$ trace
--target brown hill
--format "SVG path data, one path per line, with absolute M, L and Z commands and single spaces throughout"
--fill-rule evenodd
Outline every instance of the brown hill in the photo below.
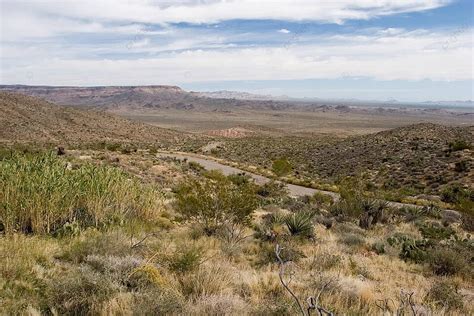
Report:
M 355 174 L 359 172 L 367 173 L 376 182 L 386 187 L 408 187 L 421 188 L 425 187 L 435 189 L 439 186 L 451 182 L 472 182 L 474 175 L 473 153 L 472 149 L 474 128 L 451 127 L 428 123 L 424 123 L 399 128 L 370 135 L 346 140 L 331 147 L 321 147 L 312 157 L 313 167 L 317 168 L 322 174 L 339 176 Z M 463 150 L 461 145 L 458 149 L 455 144 L 467 144 L 471 149 Z
M 457 182 L 474 186 L 474 127 L 452 127 L 428 123 L 421 123 L 368 135 L 347 138 L 343 140 L 333 139 L 317 139 L 298 137 L 274 138 L 263 138 L 229 139 L 215 151 L 218 156 L 229 159 L 271 168 L 272 160 L 284 157 L 290 161 L 299 175 L 312 179 L 337 180 L 343 177 L 364 174 L 366 178 L 377 186 L 389 189 L 410 188 L 427 192 L 438 192 L 439 188 L 449 183 Z
M 242 100 L 219 98 L 209 98 L 199 93 L 187 92 L 176 86 L 155 85 L 153 86 L 112 86 L 90 87 L 64 87 L 42 86 L 4 85 L 0 85 L 0 91 L 5 91 L 14 92 L 37 97 L 62 105 L 84 107 L 93 107 L 113 111 L 122 111 L 167 109 L 182 110 L 215 111 L 223 111 L 237 108 L 252 109 L 268 109 L 270 110 L 300 107 L 298 103 L 288 103 L 269 100 Z
M 62 144 L 108 142 L 119 142 L 164 145 L 182 140 L 190 136 L 181 133 L 141 123 L 131 121 L 106 113 L 89 110 L 74 109 L 53 104 L 37 98 L 14 93 L 0 92 L 0 142 L 4 143 L 21 142 L 32 142 Z

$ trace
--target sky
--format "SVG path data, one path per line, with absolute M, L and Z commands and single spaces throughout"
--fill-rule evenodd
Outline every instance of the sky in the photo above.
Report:
M 474 9 L 472 0 L 291 0 L 86 0 L 0 0 L 1 27 L 0 32 L 0 84 L 97 86 L 104 85 L 178 85 L 187 90 L 202 91 L 229 90 L 296 97 L 341 98 L 411 101 L 474 100 L 473 91 L 473 23 Z

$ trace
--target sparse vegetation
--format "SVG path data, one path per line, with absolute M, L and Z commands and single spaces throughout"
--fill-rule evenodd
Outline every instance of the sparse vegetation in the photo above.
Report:
M 61 108 L 26 97 L 1 94 L 2 112 L 16 106 L 24 111 L 39 135 L 19 128 L 2 117 L 4 139 L 22 142 L 0 149 L 0 313 L 10 315 L 28 314 L 169 315 L 288 315 L 332 312 L 337 315 L 408 314 L 432 314 L 469 315 L 474 313 L 472 298 L 473 209 L 471 129 L 424 124 L 364 136 L 338 137 L 296 134 L 277 137 L 244 129 L 235 139 L 181 134 L 102 115 Z M 244 173 L 228 176 L 191 161 L 160 156 L 162 149 L 202 153 L 209 142 L 206 152 L 240 163 L 246 171 L 265 175 L 274 180 L 258 186 Z M 311 196 L 292 196 L 282 181 L 340 193 L 341 197 L 317 193 Z M 60 115 L 54 129 L 50 120 L 37 121 L 31 103 L 48 118 Z M 416 203 L 420 205 L 398 207 L 383 200 Z M 195 106 L 185 102 L 177 105 L 186 109 Z
M 0 308 L 8 314 L 28 311 L 42 313 L 89 313 L 200 314 L 204 313 L 265 314 L 272 312 L 288 315 L 298 313 L 298 306 L 279 280 L 279 265 L 285 264 L 283 280 L 293 292 L 307 312 L 321 308 L 339 314 L 363 313 L 372 315 L 380 310 L 378 300 L 392 297 L 398 302 L 399 293 L 408 288 L 427 296 L 400 295 L 407 312 L 411 303 L 425 304 L 435 313 L 448 309 L 455 314 L 470 314 L 473 306 L 460 295 L 462 290 L 469 287 L 472 271 L 468 265 L 472 241 L 456 226 L 442 226 L 440 215 L 416 209 L 390 213 L 390 219 L 378 221 L 367 230 L 359 227 L 359 219 L 369 210 L 378 210 L 380 205 L 374 200 L 362 198 L 358 189 L 348 191 L 341 200 L 333 203 L 319 196 L 292 198 L 276 183 L 258 187 L 243 175 L 227 176 L 190 167 L 184 161 L 160 160 L 161 170 L 175 170 L 164 183 L 175 188 L 172 192 L 163 193 L 159 185 L 153 186 L 148 177 L 140 177 L 144 168 L 153 168 L 153 164 L 140 164 L 141 159 L 148 157 L 146 152 L 115 153 L 120 156 L 118 163 L 98 155 L 87 161 L 78 161 L 67 151 L 67 155 L 59 156 L 45 153 L 11 154 L 3 157 L 2 184 L 10 192 L 6 200 L 2 194 L 2 212 L 8 204 L 8 223 L 0 239 L 0 251 L 7 255 L 0 258 Z M 40 201 L 50 200 L 48 206 L 57 210 L 55 220 L 50 216 L 49 233 L 47 221 L 32 229 L 20 229 L 28 204 L 12 203 L 14 197 L 31 196 Z M 69 211 L 78 204 L 87 216 L 71 218 Z M 275 255 L 275 243 L 280 244 L 279 259 Z M 416 210 L 420 213 L 413 218 L 405 214 Z M 90 205 L 100 207 L 101 212 L 92 212 Z M 55 195 L 64 194 L 63 205 Z M 343 216 L 344 220 L 334 220 L 333 215 Z M 455 275 L 457 284 L 449 282 Z
M 303 137 L 249 137 L 238 139 L 226 139 L 225 144 L 214 151 L 213 155 L 246 164 L 256 165 L 263 169 L 273 169 L 274 163 L 284 156 L 292 168 L 297 183 L 323 182 L 335 184 L 343 177 L 356 177 L 362 174 L 367 177 L 368 186 L 365 191 L 378 191 L 400 199 L 410 195 L 427 194 L 438 194 L 446 184 L 461 183 L 465 185 L 470 184 L 469 173 L 472 163 L 472 145 L 472 127 L 459 128 L 430 124 L 418 124 L 364 136 L 349 137 L 345 139 L 334 137 L 319 137 L 315 138 Z

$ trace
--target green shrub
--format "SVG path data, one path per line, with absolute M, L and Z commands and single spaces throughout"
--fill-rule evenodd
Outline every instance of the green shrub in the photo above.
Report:
M 379 255 L 382 254 L 384 254 L 386 250 L 385 249 L 385 243 L 380 241 L 375 243 L 371 245 L 373 246 L 371 247 L 374 252 Z
M 187 246 L 183 246 L 179 247 L 175 253 L 170 257 L 170 261 L 169 266 L 172 271 L 179 273 L 183 273 L 195 270 L 197 268 L 198 268 L 202 261 L 204 249 L 200 247 L 193 245 Z
M 411 237 L 401 234 L 396 234 L 386 239 L 388 244 L 393 247 L 400 247 L 400 252 L 399 257 L 406 261 L 411 261 L 417 263 L 422 263 L 426 261 L 429 257 L 428 251 L 435 245 L 432 240 L 424 239 L 415 239 Z
M 258 204 L 258 202 L 253 185 L 247 184 L 237 186 L 225 177 L 220 179 L 205 179 L 201 181 L 194 179 L 184 182 L 176 188 L 176 201 L 175 205 L 178 212 L 187 220 L 194 221 L 203 226 L 207 234 L 214 234 L 226 224 L 239 224 L 246 225 L 250 223 L 251 216 Z
M 426 261 L 428 257 L 427 250 L 433 245 L 430 241 L 422 239 L 423 240 L 418 240 L 407 238 L 401 244 L 400 258 L 406 261 L 411 261 L 417 263 L 422 263 Z
M 438 241 L 443 240 L 451 238 L 450 237 L 455 235 L 455 233 L 453 229 L 449 227 L 445 227 L 440 224 L 436 223 L 433 223 L 429 224 L 424 224 L 420 225 L 419 229 L 421 233 L 424 238 L 438 240 Z
M 471 144 L 464 140 L 457 140 L 449 144 L 449 147 L 451 151 L 459 151 L 467 149 L 469 149 L 472 147 Z
M 373 226 L 382 221 L 385 215 L 385 211 L 388 207 L 388 203 L 384 201 L 363 200 L 361 204 L 363 211 L 360 217 L 359 221 L 359 225 L 361 228 L 368 229 L 372 228 Z
M 432 302 L 441 307 L 447 308 L 448 310 L 453 309 L 459 309 L 463 307 L 463 298 L 461 293 L 459 293 L 458 286 L 455 282 L 448 280 L 441 280 L 433 285 L 429 291 L 427 295 L 428 300 Z
M 205 168 L 200 164 L 198 162 L 190 161 L 188 164 L 188 166 L 191 170 L 199 173 L 205 171 Z
M 474 199 L 474 192 L 471 190 L 462 186 L 461 184 L 456 183 L 444 187 L 441 191 L 441 200 L 445 202 L 452 203 L 459 203 L 461 200 L 466 199 L 470 199 L 470 198 Z
M 387 242 L 390 246 L 395 247 L 402 244 L 404 241 L 409 240 L 410 240 L 410 237 L 406 235 L 399 233 L 395 233 L 395 234 L 387 238 Z
M 201 173 L 202 176 L 211 180 L 217 181 L 224 182 L 228 180 L 231 180 L 231 177 L 228 177 L 223 174 L 221 170 L 213 169 L 215 170 L 203 170 Z
M 444 248 L 437 248 L 429 252 L 429 258 L 428 258 L 430 266 L 433 272 L 438 275 L 445 276 L 453 275 L 463 271 L 467 264 L 461 254 L 458 253 L 450 249 Z
M 274 213 L 268 214 L 263 217 L 261 223 L 254 225 L 255 232 L 255 237 L 264 241 L 274 241 L 286 232 L 284 225 L 284 220 L 285 222 L 286 215 L 278 211 Z
M 357 218 L 362 214 L 362 210 L 360 202 L 358 199 L 345 199 L 343 198 L 337 202 L 332 205 L 329 210 L 331 214 L 335 216 L 343 219 L 350 218 Z
M 368 229 L 384 219 L 385 211 L 388 207 L 386 202 L 363 197 L 356 195 L 352 195 L 345 193 L 346 197 L 333 204 L 329 209 L 332 214 L 342 219 L 359 219 L 359 226 L 365 229 Z
M 292 166 L 288 160 L 284 159 L 278 159 L 274 161 L 273 160 L 272 168 L 273 173 L 278 176 L 283 176 L 288 174 L 291 172 L 292 168 Z
M 17 231 L 28 233 L 52 233 L 58 230 L 65 229 L 64 224 L 76 222 L 82 227 L 92 226 L 101 227 L 121 222 L 128 218 L 140 218 L 148 220 L 154 217 L 159 204 L 159 200 L 154 189 L 148 186 L 143 185 L 119 169 L 112 167 L 87 163 L 74 170 L 69 170 L 64 160 L 52 154 L 16 154 L 0 161 L 0 222 L 6 233 Z

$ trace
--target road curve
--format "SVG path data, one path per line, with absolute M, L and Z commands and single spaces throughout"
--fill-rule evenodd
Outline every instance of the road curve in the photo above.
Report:
M 156 157 L 164 157 L 190 161 L 198 163 L 203 166 L 207 170 L 220 170 L 225 175 L 244 173 L 248 175 L 258 184 L 264 184 L 272 180 L 264 176 L 245 171 L 237 168 L 226 165 L 210 158 L 205 157 L 192 154 L 182 153 L 177 153 L 159 152 Z M 334 192 L 322 190 L 286 183 L 286 186 L 290 195 L 296 197 L 308 195 L 312 195 L 315 193 L 320 193 L 331 196 L 336 201 L 340 199 L 340 195 Z M 422 206 L 411 204 L 387 201 L 388 205 L 395 208 L 410 207 L 422 208 Z M 453 210 L 444 210 L 448 212 Z
M 272 180 L 269 178 L 233 167 L 223 164 L 211 159 L 207 159 L 202 157 L 195 156 L 191 154 L 175 153 L 158 153 L 157 156 L 159 157 L 163 157 L 179 159 L 185 159 L 188 161 L 196 162 L 203 166 L 207 170 L 219 170 L 225 175 L 244 173 L 248 175 L 258 184 L 264 184 Z M 295 197 L 299 196 L 312 195 L 317 192 L 329 195 L 336 200 L 340 198 L 339 194 L 329 191 L 320 190 L 301 186 L 292 184 L 286 184 L 288 190 L 290 195 Z

